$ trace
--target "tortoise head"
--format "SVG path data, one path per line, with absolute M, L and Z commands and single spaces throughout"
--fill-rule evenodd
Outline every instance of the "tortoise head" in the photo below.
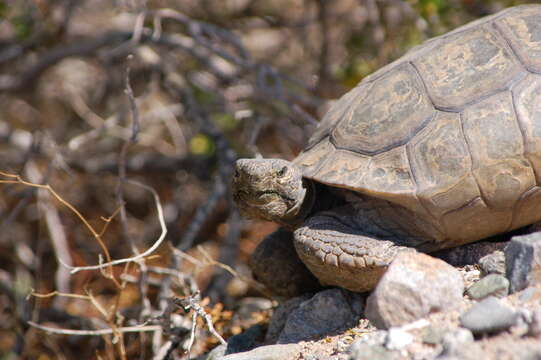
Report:
M 250 218 L 258 218 L 275 222 L 287 227 L 292 227 L 304 219 L 312 205 L 306 203 L 308 183 L 303 180 L 301 169 L 292 163 L 281 159 L 239 159 L 236 163 L 236 170 L 233 182 L 233 196 L 243 215 Z

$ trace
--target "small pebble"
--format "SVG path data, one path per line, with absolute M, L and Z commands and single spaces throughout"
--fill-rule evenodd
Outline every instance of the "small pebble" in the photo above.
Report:
M 505 256 L 503 251 L 497 250 L 479 259 L 478 263 L 480 267 L 484 274 L 496 274 L 505 275 Z
M 432 345 L 436 345 L 441 343 L 444 335 L 448 332 L 448 329 L 440 327 L 430 326 L 427 327 L 423 329 L 422 337 L 422 341 L 423 343 Z
M 517 312 L 512 309 L 497 298 L 491 296 L 476 304 L 466 312 L 460 316 L 460 322 L 462 326 L 470 330 L 475 334 L 483 334 L 496 333 L 507 329 L 516 324 L 518 317 Z
M 386 348 L 390 350 L 400 350 L 408 345 L 413 342 L 413 336 L 409 333 L 401 329 L 397 328 L 389 328 L 385 342 Z
M 458 328 L 450 331 L 444 334 L 442 338 L 442 342 L 443 352 L 447 354 L 454 354 L 459 352 L 461 348 L 465 345 L 474 342 L 474 338 L 472 333 L 470 330 L 462 328 Z
M 470 286 L 466 292 L 467 295 L 476 300 L 481 300 L 491 295 L 500 298 L 507 296 L 509 292 L 509 282 L 504 276 L 496 274 L 490 274 L 476 282 L 471 286 Z

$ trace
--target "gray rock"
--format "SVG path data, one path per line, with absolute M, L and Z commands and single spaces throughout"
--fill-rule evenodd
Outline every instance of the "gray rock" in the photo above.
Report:
M 388 328 L 405 324 L 416 320 L 429 314 L 443 309 L 448 310 L 452 309 L 461 303 L 464 286 L 463 280 L 458 270 L 443 261 L 422 253 L 400 253 L 393 261 L 375 289 L 367 300 L 365 315 L 377 328 Z
M 228 339 L 227 348 L 225 353 L 230 354 L 248 351 L 254 348 L 261 343 L 264 337 L 264 330 L 262 325 L 254 325 L 249 328 L 243 332 L 239 334 L 233 336 Z
M 287 319 L 293 310 L 299 307 L 301 303 L 311 298 L 312 294 L 305 294 L 305 295 L 293 298 L 290 299 L 282 303 L 275 309 L 271 319 L 269 325 L 265 339 L 265 343 L 272 344 L 276 343 L 286 323 Z
M 505 250 L 506 272 L 506 276 L 510 282 L 510 292 L 513 293 L 521 290 L 531 285 L 541 284 L 541 233 L 537 232 L 531 234 L 513 237 Z
M 278 360 L 291 359 L 295 357 L 301 350 L 301 346 L 297 344 L 280 344 L 276 345 L 261 346 L 250 351 L 232 354 L 219 358 L 219 360 Z
M 396 360 L 400 358 L 399 354 L 387 349 L 381 345 L 372 345 L 360 342 L 356 342 L 351 345 L 350 351 L 350 360 Z
M 514 325 L 515 325 L 518 319 L 518 313 L 498 299 L 494 297 L 489 297 L 476 304 L 466 312 L 460 316 L 460 322 L 462 326 L 470 330 L 475 334 L 485 334 L 496 333 L 508 329 Z
M 390 350 L 400 350 L 412 343 L 414 338 L 410 333 L 399 328 L 390 328 L 388 332 L 387 331 L 387 336 L 385 340 L 385 347 Z
M 489 274 L 475 283 L 467 289 L 466 294 L 473 299 L 477 300 L 481 300 L 487 297 L 492 295 L 496 297 L 501 298 L 507 296 L 509 292 L 509 281 L 504 276 L 497 274 Z
M 320 336 L 327 335 L 335 331 L 355 325 L 359 319 L 362 309 L 358 306 L 363 302 L 355 299 L 362 296 L 358 294 L 353 294 L 340 289 L 330 289 L 319 292 L 310 299 L 303 302 L 297 308 L 293 309 L 288 317 L 281 333 L 278 338 L 278 343 L 292 343 Z
M 484 274 L 496 274 L 505 275 L 505 256 L 503 251 L 497 250 L 479 259 L 478 263 L 480 267 Z

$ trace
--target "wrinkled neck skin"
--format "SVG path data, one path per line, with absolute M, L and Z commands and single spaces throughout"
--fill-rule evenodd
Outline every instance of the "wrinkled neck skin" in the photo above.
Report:
M 311 213 L 314 206 L 316 195 L 316 188 L 313 182 L 309 180 L 303 180 L 303 186 L 306 191 L 303 200 L 298 202 L 298 204 L 289 211 L 287 216 L 281 219 L 273 220 L 289 230 L 293 230 L 303 223 L 310 213 Z

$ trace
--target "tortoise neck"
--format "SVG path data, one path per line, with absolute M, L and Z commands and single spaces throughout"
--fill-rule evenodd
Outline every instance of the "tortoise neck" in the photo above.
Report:
M 295 229 L 304 222 L 304 221 L 309 215 L 311 213 L 315 203 L 316 195 L 316 186 L 312 181 L 304 179 L 303 182 L 303 187 L 305 190 L 304 196 L 301 198 L 296 206 L 290 210 L 290 215 L 279 220 L 280 225 L 291 230 Z

